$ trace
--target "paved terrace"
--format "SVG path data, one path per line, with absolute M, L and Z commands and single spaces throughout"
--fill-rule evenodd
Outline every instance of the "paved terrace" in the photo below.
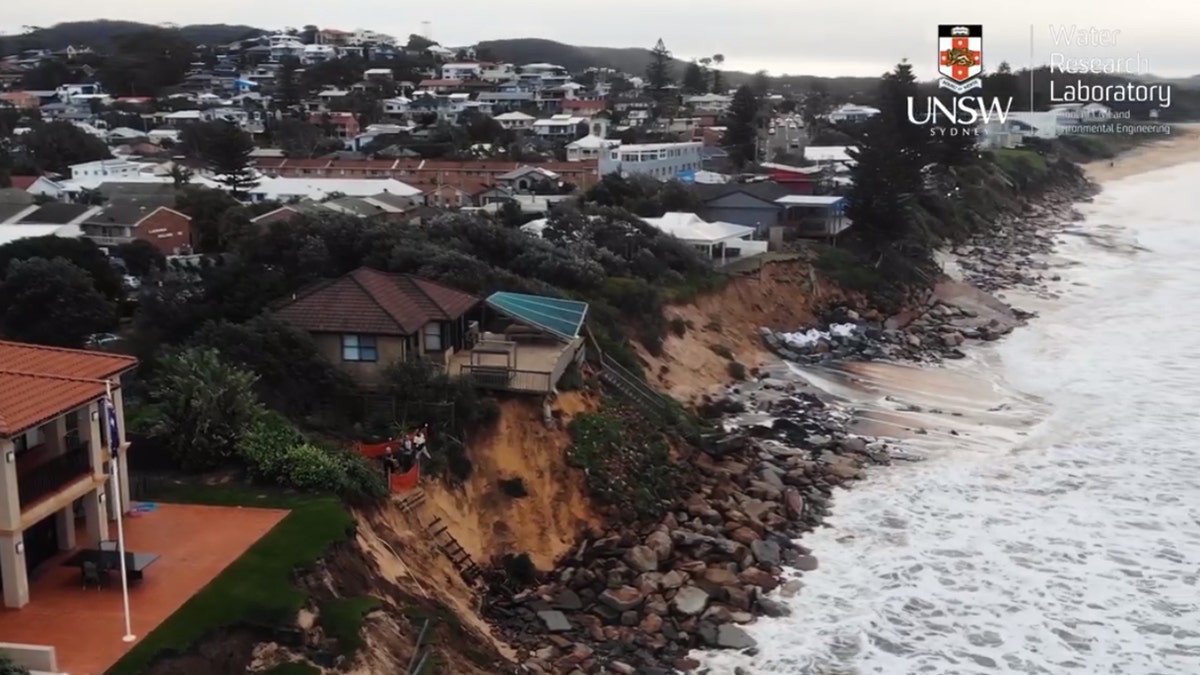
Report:
M 144 579 L 129 585 L 133 631 L 140 641 L 285 517 L 286 510 L 169 504 L 159 504 L 152 510 L 125 517 L 126 550 L 162 555 L 146 570 Z M 123 643 L 124 624 L 120 580 L 115 572 L 108 587 L 82 589 L 80 569 L 60 565 L 71 553 L 65 551 L 44 564 L 30 581 L 31 603 L 20 610 L 0 610 L 0 641 L 52 646 L 56 649 L 59 669 L 71 675 L 101 675 L 137 643 Z M 110 539 L 116 539 L 116 523 L 109 523 Z M 86 541 L 86 532 L 79 532 L 78 541 Z

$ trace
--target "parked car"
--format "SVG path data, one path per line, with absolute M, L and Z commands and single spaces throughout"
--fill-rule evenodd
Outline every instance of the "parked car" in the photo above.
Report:
M 98 333 L 89 335 L 85 343 L 87 347 L 104 347 L 120 341 L 120 337 L 111 333 Z

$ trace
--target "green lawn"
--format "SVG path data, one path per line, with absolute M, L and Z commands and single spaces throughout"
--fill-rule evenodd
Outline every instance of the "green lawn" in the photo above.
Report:
M 238 485 L 206 486 L 173 485 L 157 487 L 148 498 L 165 502 L 290 509 L 289 515 L 108 670 L 106 675 L 136 675 L 142 672 L 161 650 L 183 651 L 206 635 L 222 627 L 242 622 L 265 626 L 290 624 L 307 599 L 306 593 L 291 584 L 293 570 L 315 563 L 335 542 L 346 539 L 354 520 L 337 499 L 330 497 L 281 494 Z M 287 674 L 312 672 L 292 669 L 278 672 Z
M 336 598 L 320 604 L 318 621 L 329 637 L 335 638 L 344 654 L 352 654 L 363 646 L 362 631 L 362 621 L 367 614 L 381 605 L 380 599 L 371 596 Z

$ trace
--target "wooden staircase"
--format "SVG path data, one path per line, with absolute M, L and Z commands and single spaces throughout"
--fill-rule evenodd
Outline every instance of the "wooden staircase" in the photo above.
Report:
M 655 391 L 635 375 L 606 355 L 601 353 L 599 367 L 601 381 L 628 400 L 632 404 L 647 412 L 654 414 L 663 420 L 669 422 L 672 417 L 671 407 L 664 396 Z
M 409 516 L 420 525 L 432 541 L 451 562 L 467 584 L 473 584 L 482 577 L 482 570 L 448 530 L 448 526 L 437 517 L 427 522 L 420 517 L 419 508 L 425 501 L 425 493 L 418 489 L 397 498 L 396 502 L 402 512 Z

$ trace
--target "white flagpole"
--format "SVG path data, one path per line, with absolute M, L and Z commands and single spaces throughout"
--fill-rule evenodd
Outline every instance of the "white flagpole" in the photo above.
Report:
M 114 426 L 111 422 L 111 415 L 115 414 L 115 408 L 112 396 L 111 381 L 106 381 L 106 408 L 104 416 L 104 422 L 106 426 L 106 434 L 109 438 L 109 448 L 111 460 L 111 478 L 113 489 L 116 514 L 118 542 L 118 553 L 123 602 L 125 626 L 125 634 L 122 639 L 128 643 L 135 641 L 137 637 L 132 633 L 125 546 L 123 528 L 123 511 L 121 497 L 121 490 L 119 464 L 119 454 L 120 444 L 119 431 L 113 434 Z

